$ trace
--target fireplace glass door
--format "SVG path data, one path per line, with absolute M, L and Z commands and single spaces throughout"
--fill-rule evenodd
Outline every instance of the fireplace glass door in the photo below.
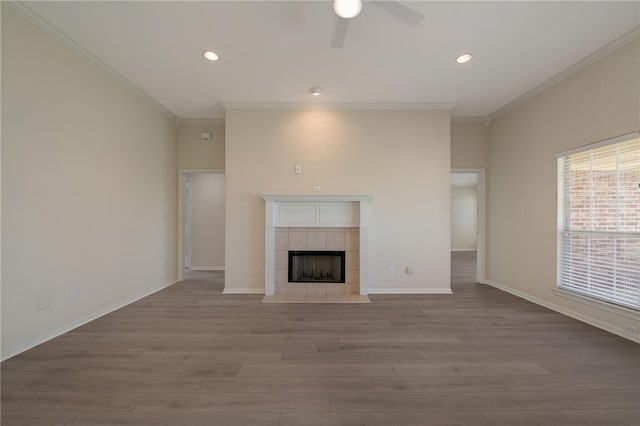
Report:
M 345 251 L 289 251 L 288 262 L 288 282 L 312 282 L 335 283 L 345 283 Z

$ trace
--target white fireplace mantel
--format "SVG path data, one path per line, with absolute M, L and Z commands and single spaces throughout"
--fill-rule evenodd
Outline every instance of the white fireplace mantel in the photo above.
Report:
M 359 294 L 364 296 L 368 294 L 368 251 L 369 205 L 372 195 L 364 194 L 263 194 L 262 197 L 265 201 L 265 296 L 274 296 L 275 288 L 275 229 L 279 227 L 359 227 L 360 249 Z

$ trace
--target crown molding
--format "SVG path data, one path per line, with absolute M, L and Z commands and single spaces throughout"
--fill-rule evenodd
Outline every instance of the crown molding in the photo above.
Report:
M 487 118 L 486 116 L 452 116 L 451 119 L 451 123 L 481 123 L 486 124 Z
M 194 118 L 179 118 L 175 120 L 178 127 L 183 125 L 196 126 L 204 126 L 221 125 L 225 124 L 225 119 L 216 119 Z
M 172 112 L 132 82 L 102 61 L 63 32 L 28 6 L 25 1 L 19 0 L 13 1 L 3 1 L 3 4 L 8 6 L 13 10 L 43 31 L 72 50 L 73 51 L 96 66 L 112 78 L 126 87 L 156 109 L 160 111 L 173 120 L 177 120 L 177 116 Z
M 501 107 L 488 116 L 488 122 L 493 120 L 522 104 L 551 87 L 575 74 L 634 40 L 640 37 L 640 26 L 638 26 L 611 42 L 557 74 L 553 76 L 544 82 L 521 95 L 515 99 Z
M 453 110 L 454 104 L 434 103 L 319 103 L 315 104 L 297 103 L 274 103 L 252 102 L 222 102 L 222 106 L 226 109 L 274 109 L 287 110 L 296 109 L 319 110 L 431 110 L 448 111 Z

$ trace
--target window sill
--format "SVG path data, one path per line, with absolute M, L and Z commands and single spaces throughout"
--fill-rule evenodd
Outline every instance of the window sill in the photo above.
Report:
M 572 292 L 567 290 L 557 288 L 553 290 L 557 295 L 564 298 L 597 308 L 619 315 L 636 320 L 640 320 L 640 311 L 624 307 L 589 297 L 584 295 Z

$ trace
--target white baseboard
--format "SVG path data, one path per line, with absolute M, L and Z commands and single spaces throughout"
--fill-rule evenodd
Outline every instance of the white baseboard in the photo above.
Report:
M 223 289 L 223 294 L 265 294 L 264 288 L 227 288 L 225 287 L 224 291 Z
M 454 252 L 476 252 L 477 250 L 478 249 L 474 247 L 472 248 L 461 248 L 457 249 L 452 248 L 451 251 Z
M 449 288 L 368 288 L 368 294 L 433 294 L 452 294 L 452 290 Z
M 189 270 L 198 271 L 224 271 L 226 267 L 222 266 L 191 266 L 190 265 Z
M 9 349 L 5 350 L 0 353 L 0 360 L 3 361 L 63 334 L 103 316 L 141 299 L 177 283 L 173 282 L 147 291 L 140 295 L 129 298 L 99 310 L 80 319 L 55 329 L 35 338 L 31 339 L 26 342 Z
M 629 332 L 623 329 L 615 327 L 610 324 L 553 303 L 528 294 L 489 280 L 485 280 L 483 283 L 516 296 L 575 319 L 637 343 L 640 343 L 640 336 Z

